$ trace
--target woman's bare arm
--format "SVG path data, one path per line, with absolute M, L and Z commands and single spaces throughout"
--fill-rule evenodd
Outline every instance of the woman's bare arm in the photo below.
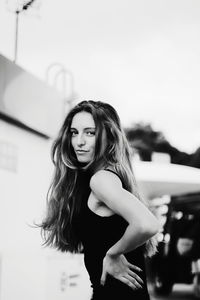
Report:
M 118 176 L 110 172 L 102 170 L 92 176 L 90 183 L 91 189 L 97 199 L 101 201 L 115 213 L 123 217 L 128 223 L 126 230 L 121 239 L 108 250 L 107 254 L 112 255 L 117 255 L 124 254 L 133 250 L 139 246 L 143 244 L 150 238 L 158 232 L 160 224 L 156 218 L 144 204 L 131 193 L 125 190 L 122 186 L 122 184 Z
M 130 263 L 126 258 L 124 254 L 134 249 L 143 244 L 151 237 L 157 233 L 159 229 L 159 223 L 155 217 L 144 204 L 131 193 L 124 189 L 120 180 L 117 175 L 102 169 L 92 176 L 90 183 L 92 192 L 97 199 L 102 202 L 115 213 L 123 217 L 128 223 L 128 225 L 123 235 L 107 252 L 103 260 L 101 279 L 101 284 L 104 285 L 106 280 L 107 274 L 109 274 L 127 285 L 134 290 L 142 287 L 143 281 L 137 272 L 141 271 L 138 267 Z

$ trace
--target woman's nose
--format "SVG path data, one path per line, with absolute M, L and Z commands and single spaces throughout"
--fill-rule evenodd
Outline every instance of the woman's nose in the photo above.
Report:
M 79 136 L 78 134 L 77 141 L 77 145 L 80 146 L 85 144 L 85 140 L 83 135 L 81 133 Z

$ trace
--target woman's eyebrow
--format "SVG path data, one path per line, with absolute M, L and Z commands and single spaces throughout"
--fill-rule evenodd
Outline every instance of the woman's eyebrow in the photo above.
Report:
M 84 127 L 83 130 L 94 130 L 97 128 L 95 127 Z M 74 127 L 70 127 L 70 130 L 74 130 L 78 131 L 78 129 Z
M 85 127 L 82 129 L 87 130 L 92 129 L 96 129 L 96 127 Z M 73 128 L 73 130 L 77 130 L 78 129 L 74 127 L 70 127 L 71 131 Z

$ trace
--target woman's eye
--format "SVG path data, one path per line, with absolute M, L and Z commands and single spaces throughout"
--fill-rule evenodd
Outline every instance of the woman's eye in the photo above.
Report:
M 78 133 L 76 131 L 71 131 L 71 136 L 74 136 Z
M 85 133 L 90 136 L 94 136 L 95 134 L 95 132 L 93 131 L 89 131 Z

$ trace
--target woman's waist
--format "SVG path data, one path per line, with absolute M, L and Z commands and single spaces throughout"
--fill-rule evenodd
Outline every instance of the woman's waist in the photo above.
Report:
M 100 284 L 101 272 L 102 274 L 103 259 L 104 255 L 103 254 L 95 253 L 96 252 L 90 253 L 86 252 L 85 254 L 84 252 L 84 260 L 85 266 L 88 272 L 90 279 L 91 282 L 93 286 L 99 286 Z
M 93 249 L 84 249 L 84 263 L 90 277 L 91 283 L 96 286 L 100 284 L 100 279 L 102 271 L 103 264 L 103 260 L 105 256 L 108 249 L 103 248 L 105 249 L 100 248 L 101 251 Z M 142 248 L 140 247 L 126 254 L 125 255 L 125 256 L 129 262 L 130 263 L 142 269 L 142 273 L 137 275 L 141 276 L 144 280 L 146 275 L 145 264 L 145 259 L 143 253 Z

